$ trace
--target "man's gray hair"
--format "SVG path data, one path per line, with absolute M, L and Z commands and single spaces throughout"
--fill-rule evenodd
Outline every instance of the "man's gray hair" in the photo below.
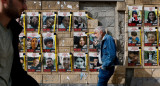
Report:
M 106 33 L 105 28 L 103 26 L 99 26 L 95 28 L 94 31 L 95 32 L 96 31 L 100 32 L 101 30 L 105 35 Z

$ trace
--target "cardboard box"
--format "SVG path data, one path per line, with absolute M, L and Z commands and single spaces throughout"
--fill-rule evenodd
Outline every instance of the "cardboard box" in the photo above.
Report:
M 151 72 L 152 74 L 152 70 L 150 69 L 134 69 L 134 77 L 151 77 L 152 76 Z
M 98 75 L 94 74 L 90 74 L 88 77 L 88 83 L 92 83 L 96 84 L 98 81 Z

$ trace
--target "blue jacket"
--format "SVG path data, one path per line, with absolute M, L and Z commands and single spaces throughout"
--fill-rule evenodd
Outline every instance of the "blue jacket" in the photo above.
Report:
M 101 49 L 101 53 L 102 67 L 104 69 L 109 68 L 118 64 L 119 64 L 118 59 L 116 55 L 116 46 L 114 40 L 110 35 L 106 34 L 102 40 Z

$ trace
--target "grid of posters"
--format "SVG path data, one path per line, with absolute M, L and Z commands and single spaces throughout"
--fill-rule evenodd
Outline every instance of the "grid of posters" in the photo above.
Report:
M 129 9 L 128 13 L 129 11 L 128 16 L 128 26 L 141 26 L 142 24 L 142 6 L 128 6 L 128 11 Z
M 39 20 L 39 13 L 37 12 L 27 12 L 27 31 L 38 31 L 38 26 L 40 21 Z
M 23 54 L 25 53 L 19 53 L 20 58 L 20 62 L 24 70 L 24 55 Z
M 46 33 L 42 33 L 43 37 L 43 52 L 53 52 L 55 49 L 55 44 L 54 33 L 48 32 L 44 32 Z
M 71 70 L 71 65 L 70 54 L 68 53 L 59 53 L 58 56 L 58 62 L 59 60 L 58 68 L 60 72 L 72 71 Z
M 53 31 L 54 27 L 54 22 L 55 16 L 54 12 L 45 12 L 41 13 L 43 14 L 43 31 Z M 55 24 L 55 26 L 56 26 L 56 25 Z
M 99 62 L 99 58 L 97 57 L 99 57 L 97 52 L 90 52 L 89 55 L 89 63 L 90 71 L 94 72 L 92 71 L 98 71 L 100 68 L 101 64 Z
M 22 13 L 20 18 L 17 18 L 16 21 L 23 27 L 24 27 L 23 22 L 23 13 Z
M 139 66 L 140 65 L 140 61 L 141 53 L 140 54 L 139 50 L 140 52 L 139 47 L 128 47 L 128 66 Z
M 27 33 L 27 52 L 40 52 L 40 35 L 37 33 Z
M 70 20 L 70 12 L 58 12 L 58 31 L 69 31 L 69 26 L 71 21 Z M 71 22 L 71 26 L 72 28 L 72 24 Z M 70 29 L 71 29 L 71 28 L 70 27 Z
M 89 51 L 94 52 L 99 52 L 100 50 L 100 42 L 97 38 L 97 36 L 96 38 L 94 34 L 90 34 L 89 37 Z
M 157 27 L 145 27 L 144 30 L 144 42 L 145 44 L 143 45 L 148 46 L 156 46 L 157 44 Z
M 27 53 L 27 62 L 28 72 L 41 72 L 41 63 L 39 59 L 40 56 L 39 53 Z
M 24 50 L 24 40 L 23 39 L 25 38 L 24 35 L 25 37 L 24 33 L 20 33 L 19 38 L 19 42 L 18 46 L 19 48 L 19 52 L 23 52 Z
M 141 34 L 140 29 L 142 28 L 138 27 L 128 27 L 128 46 L 140 46 L 141 45 L 141 41 L 140 32 Z
M 86 59 L 86 55 L 87 54 L 83 53 L 74 52 L 74 71 L 86 71 L 86 63 L 87 65 Z
M 83 52 L 87 51 L 87 34 L 86 36 L 85 32 L 74 32 L 74 51 L 85 51 Z
M 144 65 L 147 66 L 157 66 L 157 51 L 156 47 L 144 47 Z
M 145 26 L 157 26 L 158 24 L 158 20 L 157 11 L 157 7 L 144 7 L 145 19 Z
M 44 58 L 43 62 L 44 60 L 43 67 L 43 71 L 46 72 L 51 72 L 56 71 L 56 67 L 55 62 L 56 64 L 55 59 L 55 54 L 53 53 L 44 53 L 43 56 L 44 57 L 43 60 Z
M 87 19 L 86 12 L 75 12 L 73 13 L 74 19 L 74 31 L 82 31 L 87 32 Z

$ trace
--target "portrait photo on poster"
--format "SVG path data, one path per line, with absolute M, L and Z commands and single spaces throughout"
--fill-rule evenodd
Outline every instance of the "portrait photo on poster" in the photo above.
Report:
M 55 62 L 56 64 L 55 59 L 55 54 L 53 53 L 44 53 L 43 56 L 44 57 L 43 60 L 43 72 L 51 72 L 56 71 L 56 67 Z
M 129 10 L 128 17 L 128 26 L 141 26 L 142 24 L 142 6 L 128 6 L 128 12 Z
M 19 52 L 23 52 L 24 50 L 24 40 L 23 40 L 25 37 L 24 33 L 20 33 L 19 38 L 19 45 L 18 43 Z
M 27 52 L 40 52 L 40 35 L 37 33 L 27 33 Z
M 144 40 L 145 46 L 157 46 L 157 34 L 156 27 L 145 27 L 144 30 Z
M 100 40 L 98 40 L 97 36 L 96 38 L 94 34 L 90 34 L 89 37 L 89 51 L 94 52 L 100 52 Z
M 144 65 L 147 66 L 157 66 L 158 65 L 157 62 L 157 52 L 156 47 L 144 47 Z
M 39 20 L 39 13 L 37 12 L 27 12 L 27 31 L 38 31 L 38 26 L 40 21 Z
M 23 54 L 25 53 L 19 53 L 20 58 L 20 62 L 24 70 L 24 55 Z
M 74 71 L 86 71 L 86 54 L 84 53 L 74 53 Z
M 55 16 L 54 12 L 45 12 L 41 13 L 43 14 L 43 31 L 53 31 L 54 27 L 54 22 Z M 56 25 L 55 24 L 55 26 L 56 26 Z
M 141 53 L 140 52 L 139 47 L 128 47 L 128 66 L 140 66 L 140 57 Z
M 141 27 L 128 27 L 128 46 L 140 46 L 141 44 L 141 40 L 140 33 L 141 33 L 139 28 Z
M 39 59 L 39 55 L 40 57 L 39 53 L 27 53 L 27 66 L 28 72 L 41 72 L 41 63 Z
M 86 36 L 85 32 L 74 32 L 74 51 L 85 51 L 83 52 L 87 51 L 87 34 Z
M 145 19 L 144 17 L 145 21 L 145 26 L 157 26 L 158 24 L 158 20 L 157 11 L 157 7 L 144 7 Z
M 73 17 L 74 15 L 73 19 L 74 17 L 73 21 L 74 19 L 74 31 L 82 31 L 87 32 L 87 19 L 86 12 L 73 12 Z
M 55 44 L 54 33 L 48 32 L 44 32 L 43 34 L 42 32 L 43 38 L 43 52 L 54 52 L 55 50 Z
M 70 12 L 58 12 L 58 31 L 69 31 L 69 25 L 71 30 L 72 24 L 72 22 L 70 25 Z
M 70 54 L 68 53 L 59 53 L 58 56 L 58 67 L 59 71 L 63 72 L 70 71 L 71 71 L 71 67 Z
M 89 67 L 90 69 L 89 70 L 93 72 L 94 70 L 95 72 L 99 70 L 101 65 L 99 62 L 99 58 L 97 57 L 99 57 L 99 53 L 95 52 L 90 52 L 89 55 Z

